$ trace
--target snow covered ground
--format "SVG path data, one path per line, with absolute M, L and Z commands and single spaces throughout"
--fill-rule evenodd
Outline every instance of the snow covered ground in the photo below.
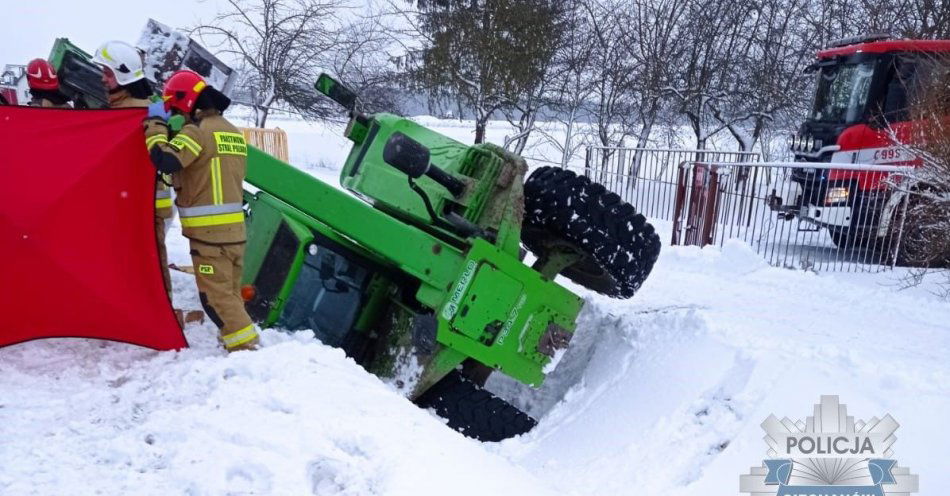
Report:
M 898 291 L 901 274 L 820 274 L 769 267 L 744 244 L 730 242 L 722 248 L 665 247 L 651 277 L 632 301 L 614 301 L 568 284 L 588 300 L 570 350 L 540 390 L 530 392 L 501 377 L 493 377 L 488 386 L 541 419 L 530 434 L 501 443 L 483 444 L 459 436 L 335 350 L 302 333 L 291 335 L 266 330 L 263 350 L 226 355 L 217 346 L 211 324 L 191 325 L 185 330 L 192 348 L 164 354 L 120 344 L 75 339 L 31 342 L 0 349 L 0 494 L 192 494 L 441 495 L 445 494 L 698 495 L 738 493 L 738 478 L 767 455 L 760 424 L 770 414 L 804 419 L 822 394 L 837 394 L 858 419 L 891 414 L 901 425 L 894 448 L 899 464 L 920 475 L 921 495 L 950 493 L 950 474 L 946 460 L 950 431 L 945 427 L 950 398 L 950 305 L 921 289 Z M 287 121 L 275 122 L 289 132 L 293 161 L 316 175 L 333 180 L 347 147 L 335 130 Z M 175 272 L 175 306 L 199 308 L 191 276 Z M 170 233 L 171 262 L 189 264 L 186 244 L 175 224 Z M 455 138 L 470 141 L 469 128 L 428 120 Z M 505 126 L 491 126 L 488 138 L 501 142 Z

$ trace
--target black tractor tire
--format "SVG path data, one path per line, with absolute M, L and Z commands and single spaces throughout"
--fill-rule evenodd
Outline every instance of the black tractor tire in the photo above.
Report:
M 525 184 L 525 213 L 522 234 L 523 244 L 538 257 L 543 258 L 553 245 L 566 244 L 584 255 L 583 259 L 563 270 L 560 274 L 586 288 L 615 298 L 631 298 L 649 275 L 659 255 L 661 243 L 652 225 L 628 203 L 602 185 L 591 181 L 588 177 L 557 167 L 540 167 L 531 174 Z
M 537 423 L 534 419 L 502 399 L 483 389 L 463 375 L 460 371 L 454 370 L 414 401 L 421 408 L 432 409 L 441 417 L 447 420 L 449 427 L 468 437 L 485 442 L 497 442 L 530 431 Z

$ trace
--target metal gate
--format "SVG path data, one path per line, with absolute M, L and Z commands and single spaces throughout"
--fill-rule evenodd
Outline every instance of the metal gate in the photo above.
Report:
M 584 168 L 569 166 L 567 167 L 585 175 L 616 193 L 650 219 L 672 221 L 674 217 L 674 204 L 680 164 L 690 161 L 706 161 L 718 163 L 743 162 L 758 162 L 760 155 L 756 152 L 725 152 L 705 150 L 691 150 L 607 147 L 592 146 L 587 148 Z
M 584 168 L 572 167 L 615 192 L 653 221 L 672 222 L 672 244 L 719 245 L 730 239 L 744 240 L 771 265 L 825 271 L 879 271 L 893 267 L 899 250 L 906 207 L 906 197 L 895 185 L 903 180 L 908 167 L 853 164 L 760 162 L 758 153 L 686 150 L 589 147 Z
M 729 239 L 739 239 L 747 242 L 773 266 L 830 271 L 879 271 L 893 267 L 903 231 L 907 197 L 894 187 L 908 167 L 860 164 L 802 163 L 739 163 L 685 162 L 681 164 L 673 231 L 673 244 L 722 244 Z

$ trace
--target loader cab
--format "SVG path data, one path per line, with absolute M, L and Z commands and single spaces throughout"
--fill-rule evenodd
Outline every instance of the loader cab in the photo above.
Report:
M 263 193 L 256 195 L 246 194 L 249 232 L 242 283 L 248 290 L 245 297 L 248 313 L 255 322 L 288 330 L 312 330 L 323 343 L 348 350 L 353 344 L 353 331 L 364 328 L 371 320 L 373 295 L 381 275 L 374 264 L 341 243 L 327 236 L 313 219 L 294 217 L 293 212 Z
M 344 347 L 348 332 L 353 328 L 363 304 L 367 285 L 372 275 L 371 271 L 356 261 L 335 250 L 328 244 L 317 241 L 308 245 L 294 284 L 275 326 L 289 330 L 311 329 L 324 344 L 337 347 Z

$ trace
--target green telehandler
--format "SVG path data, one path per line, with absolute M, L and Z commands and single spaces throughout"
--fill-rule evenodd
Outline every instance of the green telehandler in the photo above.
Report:
M 524 182 L 528 167 L 522 158 L 492 144 L 465 145 L 399 116 L 385 113 L 362 114 L 356 94 L 330 77 L 321 74 L 315 89 L 343 106 L 351 116 L 344 135 L 354 143 L 339 177 L 344 192 L 254 148 L 249 149 L 245 196 L 248 238 L 242 282 L 248 311 L 260 325 L 288 330 L 312 330 L 323 343 L 341 348 L 356 362 L 396 387 L 419 406 L 432 409 L 453 428 L 480 441 L 496 441 L 529 431 L 536 421 L 481 387 L 495 369 L 530 386 L 541 385 L 546 365 L 567 347 L 584 300 L 553 281 L 559 273 L 587 288 L 613 297 L 630 298 L 645 280 L 659 254 L 660 242 L 652 227 L 630 205 L 587 178 L 559 168 L 541 167 Z M 524 264 L 522 244 L 538 258 L 531 266 Z

